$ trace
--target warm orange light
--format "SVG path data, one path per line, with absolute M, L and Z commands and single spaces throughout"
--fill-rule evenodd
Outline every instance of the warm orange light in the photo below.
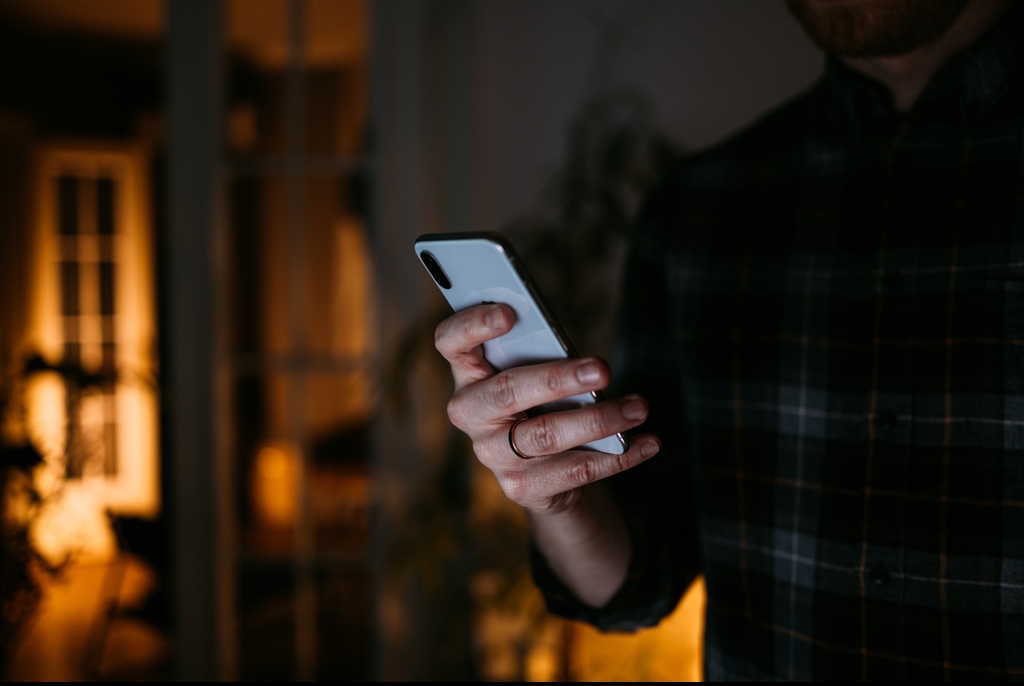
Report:
M 109 385 L 78 388 L 72 397 L 69 382 L 56 372 L 32 375 L 25 387 L 25 436 L 42 451 L 44 461 L 35 477 L 44 504 L 32 532 L 36 545 L 49 559 L 106 559 L 117 549 L 106 513 L 152 518 L 160 511 L 159 462 L 157 439 L 158 412 L 155 302 L 148 150 L 144 146 L 65 142 L 39 146 L 35 153 L 30 318 L 25 349 L 39 354 L 51 365 L 63 364 L 93 374 L 111 364 Z M 76 305 L 70 313 L 64 310 L 62 285 L 67 264 L 75 265 Z M 70 197 L 75 209 L 74 231 L 63 231 L 61 206 Z M 69 469 L 69 424 L 77 433 L 74 454 L 81 463 Z M 78 191 L 66 197 L 60 194 L 59 179 L 72 179 Z M 109 189 L 107 205 L 100 203 L 100 184 Z M 78 358 L 67 358 L 68 343 L 78 349 Z
M 306 0 L 305 62 L 309 66 L 321 68 L 363 61 L 367 52 L 368 3 L 364 0 Z M 225 5 L 228 17 L 228 42 L 232 49 L 240 51 L 265 68 L 272 69 L 284 67 L 287 57 L 287 4 L 282 0 L 232 0 Z
M 643 630 L 635 634 L 603 633 L 587 625 L 573 624 L 570 672 L 573 679 L 579 681 L 702 681 L 703 636 L 706 593 L 703 578 L 698 578 L 691 586 L 673 613 L 667 617 L 655 628 Z
M 256 516 L 261 523 L 272 528 L 287 528 L 294 525 L 297 508 L 297 469 L 294 452 L 281 445 L 266 445 L 257 453 L 252 472 L 250 485 L 252 501 Z

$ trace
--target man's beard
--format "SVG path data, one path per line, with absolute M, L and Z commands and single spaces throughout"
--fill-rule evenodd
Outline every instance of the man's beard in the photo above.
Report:
M 839 0 L 826 3 L 816 0 L 786 0 L 790 12 L 796 16 L 814 42 L 826 52 L 854 57 L 880 57 L 902 55 L 934 41 L 952 25 L 967 4 L 968 0 Z

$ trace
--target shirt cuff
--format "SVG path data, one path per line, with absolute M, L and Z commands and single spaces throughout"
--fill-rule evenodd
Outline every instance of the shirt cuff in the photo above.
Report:
M 676 561 L 668 534 L 659 523 L 653 523 L 646 517 L 626 517 L 626 524 L 630 535 L 631 557 L 625 580 L 610 600 L 601 608 L 594 608 L 580 601 L 556 575 L 532 539 L 529 544 L 529 552 L 531 571 L 535 583 L 544 596 L 548 611 L 563 618 L 585 622 L 605 631 L 633 632 L 639 629 L 657 625 L 659 621 L 673 611 L 694 574 L 687 578 Z

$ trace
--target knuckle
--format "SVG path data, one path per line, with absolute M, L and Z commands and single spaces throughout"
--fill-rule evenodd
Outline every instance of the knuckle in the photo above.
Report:
M 491 451 L 487 446 L 486 442 L 473 439 L 472 444 L 473 451 L 479 462 L 485 466 L 489 466 L 491 455 Z
M 614 467 L 615 473 L 626 471 L 632 467 L 632 461 L 630 457 L 630 453 L 628 451 L 621 454 L 615 455 L 615 463 Z
M 447 405 L 447 415 L 451 423 L 455 426 L 461 429 L 464 425 L 464 416 L 460 396 L 456 395 L 451 398 Z
M 564 385 L 561 370 L 556 367 L 553 367 L 546 370 L 544 380 L 547 387 L 550 391 L 555 392 L 561 391 Z
M 501 480 L 501 486 L 503 491 L 508 499 L 514 502 L 519 502 L 525 499 L 527 492 L 527 485 L 525 481 L 521 476 L 515 475 L 510 475 Z
M 448 351 L 449 329 L 447 320 L 445 320 L 436 327 L 434 333 L 434 343 L 435 349 L 443 355 Z
M 529 443 L 534 450 L 538 450 L 545 454 L 554 452 L 558 442 L 558 433 L 553 419 L 547 415 L 542 415 L 532 421 L 528 431 Z
M 592 457 L 587 454 L 576 459 L 570 467 L 569 476 L 571 484 L 575 487 L 580 487 L 588 484 L 596 479 L 595 468 L 594 462 Z
M 605 413 L 599 408 L 595 408 L 589 414 L 587 422 L 587 427 L 588 431 L 595 435 L 604 436 L 613 433 Z
M 495 406 L 501 409 L 506 409 L 511 407 L 515 404 L 516 394 L 516 390 L 511 375 L 507 372 L 503 372 L 495 377 L 493 399 Z

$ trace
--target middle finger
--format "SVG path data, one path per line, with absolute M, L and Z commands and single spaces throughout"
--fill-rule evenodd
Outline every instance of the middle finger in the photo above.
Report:
M 471 423 L 484 422 L 503 422 L 512 416 L 538 406 L 571 396 L 602 389 L 607 385 L 610 375 L 607 365 L 596 357 L 564 360 L 510 369 L 458 390 L 449 407 L 458 415 L 473 419 Z

